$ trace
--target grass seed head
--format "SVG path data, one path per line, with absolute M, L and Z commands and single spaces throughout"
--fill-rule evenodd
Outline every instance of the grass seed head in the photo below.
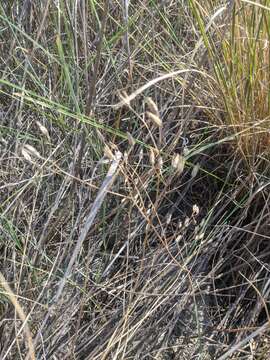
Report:
M 33 155 L 38 158 L 41 158 L 41 156 L 39 152 L 32 146 L 28 144 L 27 144 L 23 147 L 25 148 Z
M 146 102 L 149 108 L 150 112 L 151 112 L 157 116 L 159 117 L 159 112 L 158 108 L 156 104 L 152 99 L 153 98 L 147 97 L 146 100 Z
M 24 148 L 22 148 L 21 151 L 21 153 L 24 158 L 31 163 L 33 163 L 33 161 L 31 157 L 29 152 Z
M 128 141 L 131 147 L 133 147 L 135 145 L 135 141 L 131 134 L 128 132 L 127 131 L 127 135 Z
M 48 131 L 47 128 L 38 121 L 36 121 L 36 123 L 41 133 L 46 137 L 47 137 L 48 140 L 50 140 L 50 136 Z
M 192 170 L 191 177 L 194 178 L 196 177 L 199 171 L 200 167 L 201 166 L 197 163 L 193 168 Z
M 153 149 L 151 147 L 149 155 L 150 164 L 154 167 L 155 165 L 155 153 Z
M 161 156 L 159 156 L 157 162 L 157 168 L 160 170 L 162 170 L 163 166 L 163 160 Z
M 171 165 L 176 171 L 177 173 L 181 174 L 183 172 L 185 164 L 185 158 L 179 154 L 177 153 L 173 156 Z
M 146 112 L 147 117 L 158 127 L 161 128 L 163 125 L 162 121 L 159 116 L 151 112 Z

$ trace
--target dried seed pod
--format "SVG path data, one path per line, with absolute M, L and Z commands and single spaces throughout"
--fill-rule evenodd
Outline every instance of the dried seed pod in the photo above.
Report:
M 169 225 L 171 221 L 172 215 L 172 213 L 168 213 L 166 217 L 166 224 Z
M 160 170 L 162 170 L 163 166 L 163 160 L 161 156 L 159 156 L 157 162 L 157 168 Z
M 49 141 L 50 139 L 49 133 L 47 129 L 47 128 L 38 121 L 36 121 L 36 123 L 38 127 L 42 134 L 48 138 Z
M 198 162 L 193 168 L 192 170 L 191 177 L 194 178 L 196 177 L 200 168 L 200 166 Z
M 177 244 L 178 243 L 182 240 L 183 236 L 181 233 L 180 236 L 179 234 L 175 240 Z
M 196 241 L 201 240 L 203 239 L 205 234 L 203 233 L 205 232 L 203 232 L 199 233 L 199 234 L 195 236 L 195 240 L 198 240 Z
M 171 163 L 173 168 L 176 169 L 177 173 L 182 173 L 184 169 L 185 163 L 185 158 L 179 154 L 177 153 L 175 154 L 174 155 L 172 159 L 172 163 Z
M 150 152 L 149 157 L 150 163 L 154 168 L 155 164 L 155 154 L 153 149 L 151 148 L 150 147 Z
M 158 108 L 156 104 L 152 99 L 153 98 L 147 97 L 146 100 L 146 102 L 150 110 L 150 112 L 151 112 L 159 117 L 159 112 Z
M 131 134 L 128 132 L 127 131 L 127 135 L 128 141 L 131 147 L 133 147 L 135 145 L 135 141 Z
M 22 154 L 25 159 L 30 162 L 33 163 L 32 159 L 29 153 L 26 149 L 22 148 L 21 151 Z
M 185 228 L 189 226 L 190 224 L 190 218 L 186 217 L 184 221 L 184 226 Z
M 186 156 L 189 154 L 189 150 L 188 150 L 187 146 L 184 146 L 183 151 L 183 155 Z
M 27 144 L 23 146 L 25 147 L 23 148 L 27 148 L 25 149 L 30 152 L 30 153 L 38 158 L 42 158 L 41 157 L 40 153 L 32 146 Z
M 155 114 L 150 112 L 146 112 L 147 117 L 157 126 L 161 128 L 163 125 L 162 121 L 159 116 Z

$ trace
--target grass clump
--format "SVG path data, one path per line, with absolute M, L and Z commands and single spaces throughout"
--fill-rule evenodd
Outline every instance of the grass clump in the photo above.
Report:
M 206 2 L 208 6 L 202 7 L 197 1 L 190 1 L 199 32 L 202 37 L 208 53 L 208 63 L 215 80 L 209 85 L 211 93 L 216 100 L 216 107 L 224 111 L 220 117 L 217 113 L 211 114 L 213 121 L 225 125 L 235 136 L 238 148 L 249 164 L 255 164 L 257 155 L 267 155 L 269 144 L 269 91 L 270 87 L 269 66 L 270 56 L 269 51 L 270 34 L 269 30 L 270 20 L 269 3 L 265 1 L 254 3 L 247 1 L 236 1 L 230 2 L 225 6 L 217 8 L 217 2 Z M 219 13 L 218 17 L 208 29 L 203 19 L 211 19 L 214 13 Z
M 123 359 L 226 359 L 230 358 L 269 359 L 269 223 L 268 92 L 268 28 L 269 16 L 267 0 L 254 4 L 250 1 L 143 1 L 18 1 L 0 3 L 0 103 L 0 359 L 74 359 L 78 360 Z

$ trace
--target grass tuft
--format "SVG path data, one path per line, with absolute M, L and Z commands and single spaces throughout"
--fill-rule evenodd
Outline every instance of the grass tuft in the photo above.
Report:
M 269 305 L 270 298 L 269 185 L 269 1 L 230 1 L 214 0 L 124 1 L 68 0 L 25 1 L 13 0 L 0 2 L 0 332 L 0 359 L 126 360 L 130 359 L 266 359 L 270 358 Z
M 216 8 L 217 3 L 209 1 L 207 7 L 202 8 L 197 1 L 190 1 L 200 35 L 201 35 L 208 53 L 208 61 L 207 65 L 214 77 L 214 82 L 209 83 L 209 91 L 212 95 L 216 107 L 222 110 L 221 116 L 216 113 L 209 114 L 214 122 L 225 124 L 230 131 L 236 135 L 236 145 L 248 163 L 253 166 L 258 156 L 267 154 L 269 145 L 269 99 L 270 79 L 269 75 L 270 57 L 270 34 L 269 29 L 270 13 L 265 0 L 260 4 L 238 0 L 227 5 L 208 29 L 203 19 L 210 18 Z

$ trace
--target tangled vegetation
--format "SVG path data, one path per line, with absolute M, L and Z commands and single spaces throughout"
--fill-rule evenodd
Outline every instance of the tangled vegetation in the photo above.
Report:
M 270 295 L 269 265 L 270 257 L 269 232 L 270 48 L 270 0 L 136 0 L 79 0 L 7 0 L 0 3 L 0 104 L 0 359 L 76 360 L 181 359 L 270 359 L 269 307 Z

